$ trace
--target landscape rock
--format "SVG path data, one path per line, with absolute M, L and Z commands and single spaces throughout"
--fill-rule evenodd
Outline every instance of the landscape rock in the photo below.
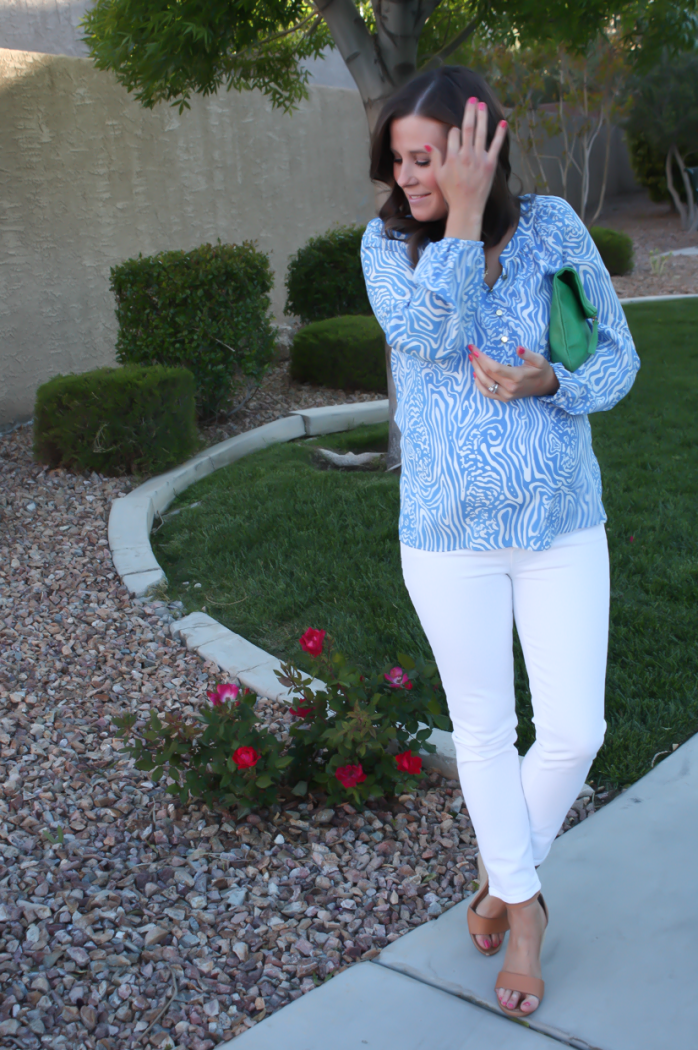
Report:
M 215 813 L 199 800 L 184 806 L 160 784 L 154 784 L 124 751 L 114 720 L 130 711 L 143 720 L 151 710 L 192 714 L 209 704 L 205 692 L 222 679 L 218 666 L 204 662 L 169 632 L 160 598 L 131 599 L 114 571 L 106 539 L 110 502 L 130 490 L 132 478 L 109 479 L 47 470 L 33 460 L 30 427 L 0 438 L 0 827 L 0 976 L 11 975 L 0 987 L 0 1045 L 28 1050 L 146 1050 L 150 1047 L 208 1050 L 228 1040 L 359 959 L 375 958 L 385 945 L 464 898 L 476 877 L 477 842 L 457 783 L 432 772 L 400 800 L 377 801 L 360 814 L 354 807 L 285 799 L 238 822 L 232 812 Z M 291 718 L 285 705 L 258 700 L 258 716 L 280 734 L 288 730 Z M 582 809 L 585 818 L 610 798 L 602 791 Z M 565 827 L 582 818 L 572 809 Z M 328 396 L 301 390 L 302 398 Z

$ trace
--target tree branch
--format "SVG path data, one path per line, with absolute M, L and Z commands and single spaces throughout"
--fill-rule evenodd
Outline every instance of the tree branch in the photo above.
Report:
M 317 12 L 313 11 L 312 13 L 293 26 L 264 38 L 245 50 L 231 53 L 229 56 L 231 59 L 252 54 L 258 54 L 261 49 L 266 45 L 284 38 L 297 32 L 313 20 L 317 24 L 320 20 Z M 310 31 L 314 30 L 315 26 L 311 26 Z
M 358 88 L 365 106 L 376 99 L 387 97 L 391 92 L 391 87 L 380 65 L 371 36 L 364 21 L 352 0 L 316 0 L 315 6 L 324 19 L 339 51 Z
M 464 43 L 465 43 L 474 32 L 479 23 L 479 19 L 473 19 L 459 34 L 437 52 L 425 61 L 419 68 L 420 73 L 431 69 L 435 69 L 439 68 L 445 64 L 445 60 Z

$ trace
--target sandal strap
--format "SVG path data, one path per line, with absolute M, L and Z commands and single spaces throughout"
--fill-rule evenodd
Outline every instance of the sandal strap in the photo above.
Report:
M 507 916 L 505 911 L 500 917 L 489 918 L 480 915 L 470 906 L 467 912 L 467 922 L 469 931 L 471 935 L 485 935 L 497 933 L 506 933 L 509 929 L 509 924 Z
M 498 975 L 495 988 L 504 988 L 522 993 L 525 995 L 533 995 L 542 1001 L 544 994 L 544 980 L 525 975 L 502 970 Z

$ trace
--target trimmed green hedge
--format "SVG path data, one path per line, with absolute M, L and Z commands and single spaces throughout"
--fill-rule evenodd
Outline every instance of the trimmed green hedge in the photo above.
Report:
M 387 388 L 386 368 L 383 331 L 373 316 L 344 316 L 311 323 L 298 332 L 291 347 L 291 377 L 299 381 L 339 389 L 385 392 Z
M 630 237 L 622 232 L 598 226 L 592 226 L 589 231 L 606 267 L 611 275 L 621 276 L 631 272 L 634 265 L 634 254 L 633 243 Z
M 371 315 L 360 258 L 360 247 L 364 226 L 339 226 L 325 234 L 311 239 L 290 259 L 285 284 L 288 293 L 284 313 L 298 316 L 303 324 L 344 315 Z
M 191 251 L 171 251 L 127 261 L 111 269 L 111 286 L 117 301 L 116 313 L 119 324 L 116 356 L 120 363 L 158 364 L 187 367 L 195 377 L 197 410 L 201 418 L 210 419 L 227 406 L 235 391 L 247 379 L 260 379 L 271 362 L 275 344 L 269 309 L 273 277 L 268 257 L 248 241 L 241 245 L 205 244 Z
M 104 368 L 77 375 L 58 375 L 42 385 L 37 393 L 34 415 L 34 453 L 37 460 L 55 468 L 60 466 L 77 470 L 93 470 L 106 475 L 133 473 L 157 474 L 188 458 L 197 450 L 198 438 L 195 422 L 194 376 L 187 369 L 132 365 L 121 368 Z

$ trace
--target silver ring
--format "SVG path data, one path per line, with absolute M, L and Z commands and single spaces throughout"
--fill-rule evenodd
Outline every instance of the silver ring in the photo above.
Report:
M 493 394 L 497 394 L 496 393 L 499 387 L 499 383 L 496 383 L 492 386 L 488 387 L 488 391 Z

